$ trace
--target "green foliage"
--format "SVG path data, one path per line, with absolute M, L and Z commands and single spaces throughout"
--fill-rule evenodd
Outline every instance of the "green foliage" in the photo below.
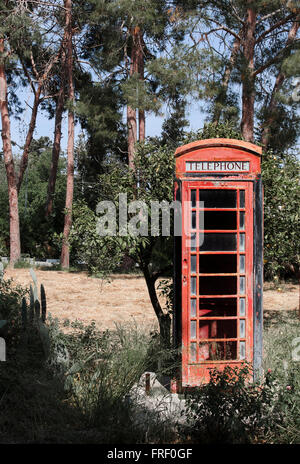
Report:
M 276 401 L 274 408 L 279 419 L 275 421 L 272 428 L 266 438 L 267 442 L 291 444 L 294 443 L 300 443 L 299 423 L 300 411 L 300 378 L 299 355 L 299 338 L 300 324 L 298 311 L 293 312 L 279 311 L 268 311 L 265 317 L 264 328 L 264 367 L 266 374 L 266 383 L 270 385 L 273 390 Z
M 218 124 L 210 123 L 206 123 L 203 128 L 196 131 L 186 132 L 183 141 L 182 139 L 182 144 L 186 144 L 194 141 L 207 139 L 214 138 L 230 138 L 234 139 L 243 140 L 242 134 L 238 128 L 230 121 L 226 121 L 226 122 Z
M 28 290 L 19 285 L 15 284 L 13 280 L 0 278 L 0 322 L 5 320 L 5 324 L 0 324 L 0 336 L 4 337 L 10 350 L 20 348 L 21 344 L 23 349 L 27 349 L 31 342 L 36 338 L 40 340 L 46 359 L 49 354 L 49 337 L 48 330 L 45 324 L 46 318 L 46 296 L 44 286 L 41 284 L 41 304 L 38 298 L 37 285 L 37 280 L 34 272 L 31 268 L 31 274 L 34 279 L 34 291 L 30 285 L 29 296 L 29 308 L 26 299 L 28 295 Z
M 249 382 L 250 366 L 246 364 L 241 368 L 226 367 L 223 372 L 216 369 L 211 370 L 209 383 L 200 387 L 198 391 L 187 394 L 187 415 L 188 425 L 183 434 L 193 443 L 209 444 L 214 443 L 240 444 L 255 443 L 291 444 L 300 442 L 299 426 L 300 398 L 299 392 L 300 384 L 300 372 L 298 358 L 294 357 L 295 352 L 299 357 L 299 334 L 300 324 L 297 312 L 269 311 L 265 314 L 264 333 L 264 375 L 259 384 Z
M 4 318 L 9 320 L 17 318 L 21 307 L 22 298 L 29 292 L 16 283 L 11 279 L 0 279 L 0 319 Z
M 111 425 L 118 420 L 118 411 L 122 404 L 125 396 L 146 369 L 148 360 L 149 338 L 135 330 L 126 331 L 121 327 L 117 327 L 115 331 L 100 334 L 92 324 L 79 335 L 78 343 L 82 349 L 81 354 L 66 374 L 76 403 L 85 413 L 89 422 L 100 425 L 104 419 L 109 420 Z
M 296 156 L 290 155 L 282 159 L 270 152 L 264 155 L 262 165 L 262 173 L 264 189 L 264 262 L 265 274 L 267 278 L 295 276 L 299 270 L 300 264 L 299 238 L 300 222 L 300 164 Z
M 262 171 L 264 190 L 264 240 L 265 274 L 267 278 L 294 276 L 299 268 L 299 256 L 298 235 L 300 215 L 299 208 L 299 162 L 294 155 L 277 155 L 270 152 L 263 154 Z M 127 194 L 128 202 L 138 199 L 147 202 L 150 217 L 150 202 L 154 200 L 171 202 L 173 197 L 174 151 L 174 144 L 170 140 L 162 146 L 160 139 L 151 139 L 137 147 L 135 159 L 136 175 L 120 163 L 111 161 L 106 164 L 106 173 L 101 176 L 102 193 L 100 199 L 112 200 L 116 207 L 116 224 L 118 227 L 119 193 Z M 87 263 L 94 272 L 98 269 L 105 271 L 105 253 L 111 254 L 110 266 L 106 268 L 108 272 L 119 265 L 122 253 L 126 253 L 140 264 L 140 252 L 145 263 L 152 261 L 153 271 L 163 269 L 172 262 L 172 237 L 131 237 L 133 236 L 98 237 L 95 231 L 96 217 L 86 206 L 75 206 L 75 224 L 72 232 L 73 248 L 78 254 L 78 258 Z M 220 124 L 206 124 L 202 129 L 195 132 L 183 132 L 177 146 L 198 140 L 218 137 L 227 138 L 242 139 L 240 132 L 231 122 Z M 128 214 L 128 222 L 134 216 Z M 148 222 L 148 231 L 150 231 L 151 222 Z
M 76 259 L 86 262 L 90 270 L 108 272 L 119 266 L 122 257 L 126 253 L 137 262 L 141 262 L 140 253 L 142 253 L 143 261 L 147 264 L 157 253 L 166 265 L 166 260 L 159 251 L 163 247 L 171 247 L 171 240 L 167 237 L 162 241 L 160 237 L 125 235 L 119 234 L 118 226 L 119 212 L 119 193 L 126 194 L 128 202 L 133 201 L 137 198 L 144 201 L 148 207 L 149 219 L 151 210 L 150 202 L 154 200 L 159 201 L 172 201 L 173 191 L 174 156 L 172 151 L 166 146 L 160 146 L 155 140 L 140 145 L 135 156 L 135 166 L 138 178 L 138 187 L 136 191 L 137 180 L 136 175 L 120 163 L 107 162 L 106 171 L 100 178 L 102 189 L 101 199 L 112 201 L 116 208 L 116 236 L 99 237 L 96 230 L 97 217 L 84 203 L 80 203 L 74 207 L 74 220 L 70 240 L 73 249 L 76 253 Z M 134 214 L 128 214 L 128 221 L 134 219 Z M 147 223 L 149 234 L 151 224 Z
M 59 233 L 63 228 L 65 196 L 65 160 L 61 159 L 59 165 L 57 177 L 53 214 L 49 220 L 45 220 L 45 206 L 47 194 L 48 179 L 51 161 L 51 141 L 46 137 L 41 137 L 40 139 L 32 142 L 31 150 L 29 156 L 29 163 L 19 195 L 19 205 L 20 227 L 22 251 L 30 256 L 39 258 L 52 257 L 56 257 L 59 251 L 53 239 L 54 232 Z M 3 180 L 0 184 L 0 256 L 8 256 L 7 246 L 9 242 L 9 219 L 7 185 L 5 178 L 5 171 L 4 164 L 0 161 L 0 181 Z M 15 267 L 25 267 L 27 263 L 17 263 Z
M 106 276 L 115 270 L 120 265 L 123 255 L 123 251 L 120 246 L 116 246 L 116 237 L 100 237 L 97 231 L 97 218 L 94 212 L 89 208 L 85 202 L 81 201 L 74 204 L 73 209 L 73 224 L 69 239 L 71 245 L 72 255 L 72 262 L 75 264 L 85 263 L 86 266 L 90 273 L 99 275 Z
M 242 444 L 251 443 L 262 439 L 272 423 L 273 417 L 270 413 L 273 399 L 273 391 L 265 385 L 259 385 L 248 382 L 251 374 L 251 369 L 246 363 L 242 368 L 226 366 L 222 372 L 216 368 L 211 370 L 209 383 L 200 387 L 198 391 L 191 395 L 187 396 L 187 414 L 189 426 L 187 432 L 191 437 L 192 442 L 204 444 Z
M 102 442 L 109 443 L 117 442 L 128 443 L 146 439 L 136 427 L 132 420 L 131 406 L 127 399 L 133 387 L 139 380 L 142 374 L 157 364 L 162 355 L 157 344 L 157 338 L 133 325 L 116 325 L 115 330 L 99 331 L 94 322 L 86 326 L 78 320 L 72 323 L 66 319 L 63 325 L 68 330 L 61 332 L 58 321 L 50 319 L 51 353 L 56 353 L 59 346 L 61 353 L 68 351 L 69 355 L 68 361 L 64 366 L 63 377 L 65 385 L 65 390 L 70 397 L 70 404 L 82 412 L 85 422 L 85 428 L 97 428 L 102 437 Z
M 26 172 L 19 196 L 19 208 L 22 251 L 35 258 L 57 257 L 58 250 L 53 240 L 54 233 L 60 232 L 63 228 L 65 196 L 65 176 L 64 172 L 65 164 L 65 160 L 61 159 L 59 163 L 54 200 L 53 214 L 49 220 L 45 220 L 45 206 L 47 195 L 48 180 L 51 161 L 51 142 L 47 137 L 42 137 L 38 140 L 32 142 L 29 165 Z
M 0 337 L 4 337 L 6 344 L 6 349 L 10 354 L 15 352 L 19 347 L 22 336 L 23 328 L 22 305 L 22 301 L 28 293 L 28 290 L 17 284 L 11 279 L 0 278 Z

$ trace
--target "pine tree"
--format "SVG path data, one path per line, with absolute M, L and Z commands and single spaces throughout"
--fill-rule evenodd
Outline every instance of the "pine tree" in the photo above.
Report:
M 68 92 L 69 101 L 68 120 L 68 127 L 67 166 L 67 184 L 65 210 L 66 208 L 63 236 L 63 240 L 61 256 L 61 262 L 62 268 L 68 269 L 70 260 L 69 245 L 68 241 L 72 223 L 72 212 L 74 189 L 74 110 L 73 108 L 75 100 L 73 78 L 73 50 L 72 39 L 73 35 L 72 28 L 72 0 L 65 0 L 64 2 L 66 13 L 66 23 L 65 21 L 67 54 L 66 63 L 66 69 Z
M 278 75 L 282 63 L 296 44 L 298 29 L 297 23 L 299 11 L 293 2 L 250 0 L 245 1 L 235 0 L 220 1 L 216 0 L 211 2 L 197 2 L 197 6 L 192 2 L 186 2 L 184 10 L 194 17 L 189 33 L 193 39 L 195 46 L 203 46 L 204 42 L 213 54 L 216 44 L 223 49 L 221 67 L 216 73 L 220 80 L 213 78 L 210 82 L 210 88 L 214 88 L 214 102 L 211 112 L 213 121 L 218 122 L 223 115 L 229 112 L 235 97 L 230 90 L 237 86 L 241 86 L 241 128 L 244 139 L 252 142 L 257 131 L 255 127 L 256 110 L 259 101 L 265 101 L 268 95 L 276 84 L 273 76 L 274 70 Z M 202 39 L 197 39 L 195 30 L 202 34 Z M 265 121 L 266 131 L 270 121 Z M 276 86 L 273 90 L 276 95 Z M 195 28 L 195 22 L 199 27 Z M 204 96 L 208 96 L 208 92 Z

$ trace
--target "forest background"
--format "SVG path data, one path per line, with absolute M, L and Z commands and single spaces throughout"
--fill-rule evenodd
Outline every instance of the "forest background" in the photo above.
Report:
M 39 259 L 60 258 L 61 267 L 66 269 L 84 262 L 91 273 L 107 274 L 123 267 L 138 265 L 145 277 L 151 301 L 159 320 L 164 316 L 157 298 L 155 284 L 158 278 L 169 273 L 172 266 L 172 237 L 99 237 L 94 229 L 97 219 L 96 206 L 100 200 L 118 201 L 118 193 L 127 193 L 129 199 L 173 201 L 174 150 L 183 143 L 203 138 L 218 137 L 240 138 L 263 146 L 262 171 L 265 192 L 264 203 L 264 257 L 266 278 L 296 278 L 299 274 L 299 246 L 300 202 L 298 137 L 299 129 L 299 90 L 300 58 L 299 46 L 300 6 L 298 1 L 217 0 L 213 1 L 107 0 L 76 1 L 2 0 L 0 4 L 0 104 L 3 146 L 0 155 L 0 256 L 7 256 L 13 266 L 29 256 Z M 49 131 L 41 135 L 40 120 L 49 120 Z M 162 121 L 161 131 L 153 135 L 155 121 Z

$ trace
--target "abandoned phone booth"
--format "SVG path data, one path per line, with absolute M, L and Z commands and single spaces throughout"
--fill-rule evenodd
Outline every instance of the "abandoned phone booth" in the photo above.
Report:
M 179 147 L 175 152 L 176 164 L 175 198 L 181 204 L 181 234 L 175 238 L 174 275 L 174 299 L 175 307 L 173 323 L 173 333 L 175 345 L 181 349 L 181 366 L 175 389 L 198 386 L 209 381 L 209 372 L 211 368 L 221 369 L 229 365 L 233 367 L 239 366 L 246 361 L 253 367 L 254 377 L 260 374 L 262 356 L 263 219 L 263 199 L 260 164 L 262 149 L 254 144 L 235 139 L 206 139 Z

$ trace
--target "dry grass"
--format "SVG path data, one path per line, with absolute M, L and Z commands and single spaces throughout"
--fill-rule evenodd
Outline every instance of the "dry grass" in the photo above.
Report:
M 86 273 L 69 273 L 61 271 L 49 271 L 37 270 L 36 272 L 39 283 L 43 283 L 46 290 L 48 312 L 61 320 L 66 319 L 73 320 L 78 319 L 85 323 L 90 323 L 93 319 L 100 329 L 112 329 L 116 323 L 136 322 L 138 326 L 147 327 L 152 327 L 157 324 L 156 318 L 150 301 L 145 282 L 143 276 L 129 275 L 114 275 L 109 282 L 87 276 Z M 296 310 L 299 306 L 299 285 L 287 284 L 277 286 L 266 284 L 264 290 L 264 310 Z M 24 286 L 29 286 L 32 280 L 28 269 L 6 269 L 5 278 L 12 278 L 18 283 Z
M 156 322 L 156 318 L 148 294 L 143 276 L 119 275 L 111 277 L 110 282 L 95 278 L 89 277 L 84 273 L 69 273 L 61 271 L 49 271 L 35 270 L 39 284 L 44 283 L 47 297 L 47 312 L 61 320 L 68 319 L 72 321 L 78 319 L 85 323 L 90 323 L 93 319 L 100 329 L 113 329 L 116 323 L 135 322 L 140 326 L 146 326 L 153 327 Z M 7 269 L 5 273 L 5 279 L 12 278 L 21 285 L 29 287 L 32 280 L 28 269 Z

